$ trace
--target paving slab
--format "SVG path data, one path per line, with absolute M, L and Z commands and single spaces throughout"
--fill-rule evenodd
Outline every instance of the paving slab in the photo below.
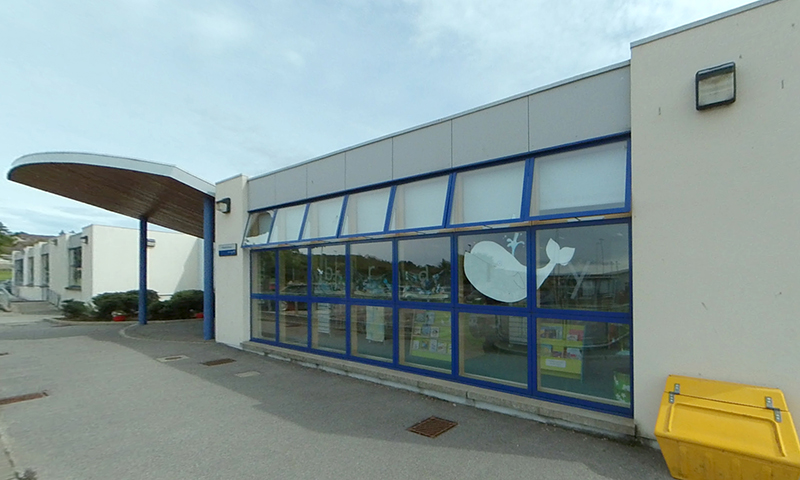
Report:
M 659 452 L 646 447 L 627 445 L 530 421 L 447 402 L 242 351 L 211 342 L 183 341 L 178 330 L 191 328 L 174 323 L 175 333 L 161 332 L 167 341 L 121 335 L 121 325 L 83 325 L 58 327 L 45 321 L 20 326 L 0 325 L 0 357 L 0 397 L 27 392 L 47 391 L 46 397 L 0 407 L 0 434 L 9 447 L 16 471 L 33 468 L 39 480 L 83 480 L 117 478 L 180 479 L 253 478 L 310 479 L 399 479 L 414 478 L 473 479 L 496 478 L 618 480 L 671 479 Z M 405 429 L 432 415 L 459 423 L 456 427 L 433 439 L 409 432 Z M 202 363 L 221 359 L 234 361 L 211 366 Z

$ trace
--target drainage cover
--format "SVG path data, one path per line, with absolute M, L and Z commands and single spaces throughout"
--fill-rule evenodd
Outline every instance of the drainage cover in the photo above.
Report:
M 235 360 L 230 358 L 223 358 L 221 359 L 213 360 L 205 362 L 202 362 L 202 365 L 209 366 L 215 366 L 230 363 L 235 362 Z
M 10 354 L 7 352 L 0 352 L 0 356 L 4 356 Z
M 162 362 L 168 362 L 180 360 L 189 358 L 185 355 L 172 355 L 174 356 L 170 356 L 158 358 L 157 357 L 157 361 Z
M 436 417 L 430 417 L 408 428 L 408 431 L 422 435 L 431 438 L 435 438 L 458 425 L 456 424 L 458 423 Z
M 46 397 L 48 393 L 44 392 L 39 392 L 35 393 L 27 394 L 17 396 L 9 397 L 4 398 L 0 399 L 0 405 L 6 405 L 14 403 Z

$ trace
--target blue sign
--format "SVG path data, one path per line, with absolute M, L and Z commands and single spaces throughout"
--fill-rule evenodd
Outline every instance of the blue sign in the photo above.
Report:
M 218 247 L 218 254 L 220 257 L 229 256 L 237 256 L 237 243 L 231 243 L 229 244 L 220 244 Z

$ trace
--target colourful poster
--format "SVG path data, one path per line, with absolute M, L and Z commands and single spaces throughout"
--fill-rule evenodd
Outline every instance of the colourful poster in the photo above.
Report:
M 450 317 L 448 312 L 423 311 L 415 313 L 410 344 L 409 355 L 424 358 L 446 361 L 451 361 L 452 343 Z

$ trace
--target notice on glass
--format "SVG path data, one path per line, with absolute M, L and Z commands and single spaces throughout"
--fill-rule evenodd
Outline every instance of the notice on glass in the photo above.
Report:
M 450 361 L 452 353 L 452 343 L 450 317 L 448 312 L 440 312 L 429 311 L 415 313 L 409 353 L 412 356 L 437 360 Z
M 368 341 L 379 342 L 383 342 L 385 339 L 385 320 L 384 307 L 368 306 L 366 308 L 366 337 Z
M 324 334 L 330 334 L 330 304 L 324 303 L 319 304 L 316 312 L 317 316 L 317 324 L 318 332 Z

